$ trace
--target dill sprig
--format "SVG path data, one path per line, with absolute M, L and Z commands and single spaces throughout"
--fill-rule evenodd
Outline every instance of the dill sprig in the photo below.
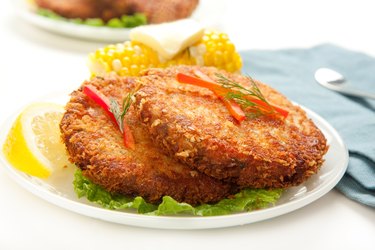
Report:
M 233 100 L 241 106 L 247 111 L 245 115 L 249 118 L 255 118 L 264 115 L 268 115 L 276 113 L 273 106 L 268 102 L 255 82 L 249 75 L 247 78 L 251 84 L 250 88 L 246 88 L 237 82 L 221 74 L 216 74 L 217 78 L 218 78 L 217 83 L 221 84 L 221 86 L 229 90 L 225 93 L 225 98 L 229 100 Z
M 128 93 L 128 95 L 124 98 L 121 110 L 117 102 L 114 98 L 110 98 L 110 112 L 112 112 L 116 120 L 120 130 L 123 134 L 124 121 L 124 118 L 131 105 L 132 101 L 132 93 Z
M 140 87 L 140 83 L 139 85 L 137 85 L 135 89 L 127 94 L 127 95 L 123 100 L 121 110 L 117 102 L 114 98 L 110 98 L 110 112 L 112 112 L 122 133 L 124 132 L 124 118 L 134 100 L 134 96 Z

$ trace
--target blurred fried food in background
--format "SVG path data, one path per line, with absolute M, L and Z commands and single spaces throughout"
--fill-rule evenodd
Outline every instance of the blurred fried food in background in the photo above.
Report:
M 131 15 L 137 13 L 141 13 L 145 15 L 148 23 L 159 23 L 172 21 L 189 17 L 197 7 L 199 0 L 34 0 L 38 7 L 50 10 L 66 18 L 79 18 L 83 19 L 92 18 L 100 18 L 107 21 L 113 18 L 121 17 L 123 15 Z

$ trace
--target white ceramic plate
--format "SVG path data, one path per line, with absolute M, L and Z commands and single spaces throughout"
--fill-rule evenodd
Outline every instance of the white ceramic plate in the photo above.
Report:
M 131 29 L 127 28 L 122 29 L 103 27 L 96 27 L 71 23 L 64 21 L 55 20 L 41 16 L 36 14 L 31 5 L 25 0 L 14 0 L 16 10 L 23 19 L 30 23 L 48 31 L 62 35 L 78 38 L 89 40 L 92 40 L 104 42 L 122 42 L 129 39 L 129 33 Z M 223 12 L 225 4 L 223 0 L 200 0 L 200 3 L 194 12 L 191 17 L 192 18 L 201 22 L 207 27 L 216 27 L 218 22 L 220 19 L 220 14 Z
M 325 157 L 325 161 L 319 173 L 300 186 L 291 188 L 285 191 L 280 199 L 275 206 L 257 211 L 221 216 L 204 217 L 192 216 L 152 216 L 137 214 L 131 211 L 116 211 L 104 209 L 84 199 L 78 199 L 74 192 L 72 183 L 74 168 L 68 168 L 53 175 L 47 180 L 45 180 L 30 176 L 17 170 L 10 165 L 1 151 L 0 158 L 1 167 L 18 183 L 29 191 L 47 201 L 64 208 L 86 216 L 122 224 L 142 227 L 172 229 L 192 229 L 219 228 L 247 224 L 268 219 L 288 213 L 298 209 L 316 200 L 331 190 L 338 182 L 346 171 L 348 160 L 348 152 L 341 138 L 335 129 L 321 117 L 308 109 L 304 108 L 309 116 L 322 131 L 326 137 L 330 147 Z M 1 148 L 4 143 L 7 134 L 18 113 L 17 113 L 1 126 L 0 142 Z M 52 95 L 46 98 L 42 98 L 37 101 L 50 101 L 65 104 L 68 98 L 68 94 L 64 95 Z

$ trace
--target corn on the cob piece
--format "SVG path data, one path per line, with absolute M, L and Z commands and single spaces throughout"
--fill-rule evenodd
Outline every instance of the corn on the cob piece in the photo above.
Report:
M 133 41 L 127 41 L 121 44 L 109 45 L 94 52 L 89 55 L 89 67 L 93 76 L 100 76 L 110 72 L 114 72 L 121 76 L 137 76 L 141 70 L 153 67 L 158 67 L 162 68 L 174 65 L 191 65 L 212 66 L 232 72 L 240 71 L 242 64 L 241 56 L 236 52 L 235 47 L 226 34 L 214 31 L 206 31 L 200 41 L 181 52 L 170 60 L 166 60 L 159 56 L 157 52 L 143 44 Z

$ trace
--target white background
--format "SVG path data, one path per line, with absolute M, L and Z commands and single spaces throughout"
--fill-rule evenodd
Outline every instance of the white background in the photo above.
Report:
M 355 203 L 334 190 L 315 202 L 292 213 L 267 221 L 237 227 L 221 229 L 189 231 L 145 229 L 114 224 L 82 216 L 55 206 L 33 195 L 19 186 L 0 167 L 0 249 L 173 249 L 346 249 L 374 249 L 375 223 L 374 209 Z M 219 26 L 226 31 L 239 49 L 271 49 L 312 46 L 324 42 L 329 42 L 375 56 L 375 38 L 374 33 L 375 15 L 372 1 L 327 1 L 322 0 L 308 1 L 233 1 L 227 1 L 225 11 L 221 16 Z M 74 39 L 51 34 L 22 21 L 15 14 L 11 1 L 2 1 L 0 12 L 0 125 L 10 115 L 23 106 L 44 95 L 63 90 L 76 88 L 88 75 L 86 64 L 87 54 L 104 44 Z

